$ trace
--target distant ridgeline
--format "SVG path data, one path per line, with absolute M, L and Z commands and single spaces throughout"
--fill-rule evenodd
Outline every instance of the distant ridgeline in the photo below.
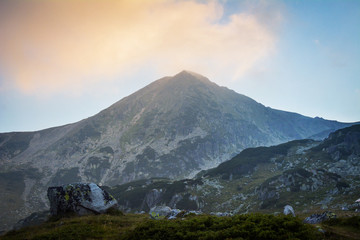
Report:
M 360 207 L 353 202 L 360 197 L 360 124 L 336 131 L 323 141 L 305 140 L 298 140 L 270 147 L 262 147 L 246 149 L 232 159 L 221 164 L 215 168 L 200 172 L 195 178 L 176 181 L 165 179 L 154 179 L 136 181 L 106 189 L 113 194 L 124 211 L 146 211 L 157 205 L 164 205 L 174 208 L 193 210 L 200 210 L 204 212 L 227 212 L 238 213 L 258 211 L 281 211 L 285 205 L 290 204 L 299 212 L 317 209 L 342 209 L 353 211 Z

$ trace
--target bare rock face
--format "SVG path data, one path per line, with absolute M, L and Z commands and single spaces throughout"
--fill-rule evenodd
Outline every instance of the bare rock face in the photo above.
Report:
M 150 209 L 154 207 L 158 204 L 160 203 L 162 195 L 163 195 L 162 190 L 163 189 L 157 190 L 159 189 L 154 189 L 150 191 L 145 197 L 143 205 L 146 204 Z
M 61 215 L 67 213 L 75 213 L 79 215 L 96 214 L 104 213 L 108 209 L 116 206 L 117 202 L 115 198 L 94 183 L 75 183 L 54 187 L 49 187 L 47 193 L 50 203 L 50 211 L 51 215 Z

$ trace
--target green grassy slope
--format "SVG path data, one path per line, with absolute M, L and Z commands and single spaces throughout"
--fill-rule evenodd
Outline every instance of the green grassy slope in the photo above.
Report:
M 17 231 L 12 231 L 0 237 L 1 240 L 14 239 L 129 239 L 350 239 L 360 239 L 360 233 L 359 228 L 360 220 L 360 216 L 349 218 L 341 218 L 325 222 L 321 225 L 315 226 L 303 223 L 301 219 L 283 215 L 277 216 L 262 214 L 256 214 L 236 215 L 232 217 L 218 217 L 207 215 L 196 216 L 192 215 L 182 219 L 168 220 L 151 220 L 147 215 L 141 214 L 128 214 L 124 215 L 117 212 L 112 214 L 108 214 L 76 217 L 70 217 L 58 219 L 53 219 L 39 226 L 24 228 Z M 318 231 L 318 228 L 325 230 L 325 233 Z

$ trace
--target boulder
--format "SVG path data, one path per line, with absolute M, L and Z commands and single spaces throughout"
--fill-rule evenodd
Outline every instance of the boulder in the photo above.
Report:
M 171 209 L 171 212 L 165 217 L 168 219 L 176 219 L 178 214 L 182 212 L 181 210 L 177 209 Z
M 152 208 L 151 207 L 149 214 L 152 219 L 163 219 L 171 214 L 172 210 L 170 207 L 166 206 L 156 206 Z
M 78 215 L 97 214 L 104 213 L 110 208 L 115 207 L 117 203 L 116 199 L 97 185 L 94 183 L 76 183 L 53 187 L 49 187 L 47 193 L 50 203 L 50 211 L 51 215 L 62 215 L 68 213 L 74 213 Z
M 169 220 L 173 219 L 182 218 L 187 216 L 191 214 L 198 215 L 202 214 L 202 212 L 200 211 L 189 211 L 177 209 L 171 209 L 170 207 L 166 206 L 156 206 L 151 209 L 149 213 L 150 217 L 153 219 L 159 220 L 160 219 L 169 219 Z M 230 215 L 225 215 L 228 216 Z
M 334 218 L 336 218 L 336 214 L 332 212 L 327 211 L 320 214 L 313 214 L 305 219 L 304 222 L 305 223 L 313 224 L 317 224 L 329 219 Z
M 284 208 L 284 212 L 283 210 L 284 215 L 287 215 L 292 214 L 295 218 L 295 213 L 293 207 L 289 205 L 286 205 Z

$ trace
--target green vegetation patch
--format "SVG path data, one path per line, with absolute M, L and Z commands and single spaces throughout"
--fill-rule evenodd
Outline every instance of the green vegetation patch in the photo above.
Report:
M 333 153 L 337 151 L 340 155 L 342 158 L 346 158 L 352 154 L 356 148 L 356 145 L 360 144 L 360 124 L 358 124 L 350 127 L 344 128 L 336 131 L 330 134 L 328 138 L 324 140 L 321 144 L 316 147 L 312 148 L 312 152 L 320 152 L 324 149 L 327 149 L 328 152 L 332 152 Z
M 103 215 L 65 218 L 58 219 L 54 221 L 49 221 L 39 226 L 23 228 L 17 231 L 10 231 L 4 236 L 0 237 L 1 240 L 10 239 L 59 239 L 119 239 L 125 230 L 128 230 L 134 227 L 139 223 L 145 220 L 146 216 L 144 215 L 137 215 L 129 214 L 125 216 L 121 214 L 101 214 Z
M 190 194 L 186 194 L 177 204 L 177 208 L 182 209 L 193 210 L 197 210 L 198 208 L 196 201 L 190 199 Z
M 22 206 L 23 202 L 22 198 L 20 197 L 23 192 L 25 188 L 25 184 L 24 181 L 25 175 L 23 171 L 10 171 L 12 172 L 0 173 L 0 187 L 1 199 L 0 210 L 2 214 L 7 211 L 11 210 L 15 210 Z M 4 224 L 2 222 L 6 220 L 0 219 L 0 223 Z M 7 216 L 1 215 L 5 217 L 4 218 L 10 217 L 12 216 Z
M 255 239 L 259 240 L 286 239 L 359 239 L 360 230 L 360 216 L 345 218 L 332 219 L 324 222 L 319 226 L 315 226 L 308 224 L 304 224 L 300 218 L 281 215 L 277 216 L 264 214 L 254 214 L 238 215 L 231 217 L 220 217 L 205 215 L 196 216 L 192 215 L 181 219 L 167 220 L 151 220 L 147 214 L 124 214 L 116 209 L 106 214 L 85 216 L 80 217 L 74 216 L 70 216 L 60 218 L 52 219 L 38 226 L 26 227 L 16 231 L 10 231 L 6 235 L 0 236 L 0 240 L 23 239 L 122 239 L 179 239 Z M 325 230 L 325 233 L 320 233 L 319 228 Z
M 313 142 L 313 140 L 297 140 L 275 146 L 269 147 L 265 147 L 249 148 L 244 150 L 233 158 L 232 159 L 221 164 L 217 167 L 209 170 L 204 176 L 212 176 L 225 175 L 224 179 L 229 177 L 231 173 L 235 178 L 240 177 L 245 174 L 252 171 L 258 164 L 265 163 L 269 163 L 271 158 L 281 155 L 286 155 L 291 148 L 294 147 L 301 146 L 308 143 Z
M 360 216 L 354 216 L 352 217 L 342 218 L 338 218 L 330 219 L 322 223 L 322 228 L 326 231 L 325 233 L 326 239 L 346 239 L 351 240 L 360 239 Z
M 80 129 L 80 130 L 75 137 L 81 142 L 82 142 L 88 138 L 99 138 L 101 135 L 102 134 L 95 129 L 97 128 L 91 125 L 87 125 Z
M 0 143 L 4 142 L 1 147 L 0 150 L 0 157 L 2 156 L 6 156 L 10 158 L 11 158 L 17 155 L 27 149 L 32 138 L 33 138 L 34 134 L 33 132 L 18 132 L 16 133 L 10 133 L 2 134 L 0 137 Z
M 322 224 L 329 226 L 341 226 L 351 228 L 356 231 L 360 233 L 360 216 L 352 216 L 354 217 L 344 218 L 333 218 L 326 221 Z
M 57 172 L 51 181 L 51 186 L 54 186 L 68 184 L 72 183 L 81 182 L 81 179 L 79 175 L 79 168 L 77 167 L 73 168 L 67 169 L 61 169 L 57 171 Z
M 330 136 L 321 143 L 316 149 L 322 150 L 321 149 L 329 147 L 333 145 L 336 145 L 341 144 L 346 141 L 350 134 L 357 134 L 357 136 L 360 132 L 360 124 L 358 124 L 346 128 L 340 129 L 330 134 Z
M 149 220 L 139 225 L 133 230 L 126 233 L 122 239 L 211 239 L 287 239 L 319 239 L 322 235 L 312 226 L 303 223 L 300 219 L 287 216 L 279 216 L 256 214 L 240 215 L 230 217 L 198 216 L 183 220 L 157 220 L 159 221 Z

